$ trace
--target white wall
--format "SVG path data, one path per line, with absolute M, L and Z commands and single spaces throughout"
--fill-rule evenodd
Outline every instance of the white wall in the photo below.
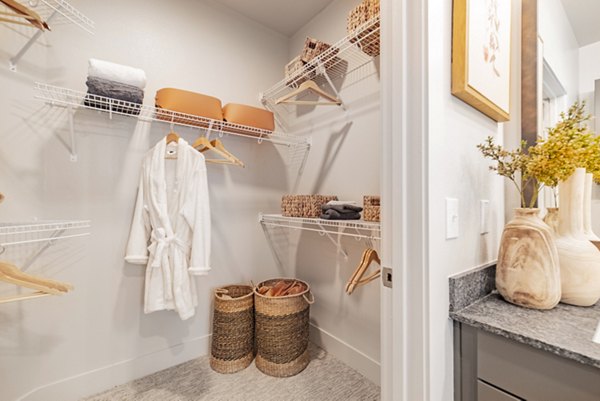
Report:
M 341 97 L 348 109 L 347 115 L 340 107 L 321 106 L 316 108 L 306 107 L 295 108 L 293 121 L 299 135 L 312 135 L 313 144 L 305 169 L 295 192 L 302 193 L 335 194 L 342 200 L 354 200 L 362 204 L 363 195 L 380 195 L 380 145 L 381 141 L 378 60 L 357 69 L 357 62 L 350 62 L 348 69 L 349 73 L 344 80 L 337 80 L 333 83 L 339 88 Z M 350 297 L 344 293 L 344 285 L 360 261 L 361 254 L 367 245 L 352 238 L 342 238 L 342 245 L 348 252 L 349 258 L 338 255 L 334 245 L 316 233 L 303 233 L 299 239 L 297 251 L 292 256 L 292 263 L 298 276 L 318 285 L 312 285 L 318 301 L 311 309 L 312 323 L 320 329 L 313 331 L 313 340 L 355 368 L 375 382 L 379 383 L 380 340 L 380 320 L 379 281 L 375 281 L 366 286 L 358 288 Z M 339 0 L 334 2 L 291 38 L 288 58 L 293 58 L 300 52 L 307 36 L 333 44 L 346 35 L 346 15 L 360 0 Z M 322 86 L 325 90 L 332 92 L 329 86 Z M 336 338 L 347 345 L 341 347 Z
M 504 222 L 505 201 L 504 196 L 504 180 L 488 171 L 489 162 L 484 159 L 475 147 L 489 136 L 493 136 L 497 143 L 503 143 L 505 135 L 520 135 L 519 131 L 505 130 L 503 124 L 498 124 L 451 94 L 452 2 L 437 0 L 430 0 L 428 7 L 429 119 L 429 164 L 429 283 L 429 384 L 431 400 L 453 400 L 453 342 L 452 323 L 448 316 L 448 276 L 495 260 L 500 237 Z M 450 240 L 445 239 L 446 215 L 445 198 L 457 198 L 459 202 L 459 238 Z M 512 67 L 513 77 L 519 74 L 520 45 L 515 40 L 520 41 L 520 0 L 514 0 L 513 5 L 513 34 Z M 490 220 L 489 233 L 484 235 L 479 234 L 479 200 L 490 200 Z M 519 92 L 515 91 L 515 80 L 513 80 L 511 98 L 511 119 L 519 119 Z
M 258 211 L 276 211 L 287 186 L 285 150 L 239 138 L 223 138 L 225 145 L 246 163 L 247 169 L 214 165 L 209 166 L 213 230 L 212 272 L 205 278 L 199 278 L 199 306 L 195 317 L 182 323 L 174 312 L 160 312 L 145 316 L 142 311 L 143 268 L 124 263 L 123 258 L 143 154 L 167 133 L 169 125 L 138 122 L 132 118 L 115 116 L 111 122 L 106 114 L 82 110 L 74 115 L 79 144 L 79 162 L 71 163 L 63 142 L 68 137 L 66 115 L 62 109 L 48 107 L 33 99 L 33 81 L 44 81 L 84 91 L 88 58 L 95 57 L 144 68 L 149 79 L 144 103 L 152 104 L 156 89 L 167 86 L 180 87 L 216 96 L 224 100 L 258 105 L 258 93 L 276 82 L 288 57 L 288 39 L 209 2 L 179 0 L 168 2 L 129 1 L 119 3 L 118 10 L 101 2 L 82 0 L 73 2 L 96 21 L 96 34 L 92 37 L 72 26 L 57 26 L 23 58 L 17 73 L 8 72 L 8 60 L 25 42 L 30 30 L 0 25 L 0 189 L 8 198 L 0 207 L 0 221 L 30 220 L 34 217 L 49 219 L 90 218 L 94 224 L 88 239 L 60 242 L 34 264 L 30 272 L 74 283 L 76 290 L 68 295 L 3 305 L 0 311 L 0 400 L 14 400 L 33 390 L 26 399 L 71 400 L 207 353 L 211 321 L 211 288 L 226 283 L 256 281 L 283 274 L 278 271 L 257 220 Z M 32 245 L 8 251 L 1 257 L 19 263 L 36 250 Z M 180 135 L 192 142 L 199 132 L 179 129 Z M 12 290 L 2 285 L 2 294 Z
M 598 110 L 598 105 L 595 104 L 595 98 L 594 94 L 595 88 L 595 81 L 600 79 L 600 41 L 592 44 L 579 48 L 579 95 L 581 100 L 585 100 L 588 106 L 588 111 L 594 114 L 594 110 Z M 600 232 L 600 187 L 596 186 L 593 196 L 592 203 L 592 221 L 594 232 L 596 233 Z M 596 115 L 594 120 L 591 124 L 596 133 L 600 133 L 600 123 L 597 122 L 600 116 Z
M 578 50 L 579 46 L 563 6 L 561 0 L 543 0 L 538 3 L 538 22 L 539 34 L 544 44 L 543 56 L 567 92 L 567 104 L 571 104 L 578 99 L 579 88 L 578 73 L 579 65 Z

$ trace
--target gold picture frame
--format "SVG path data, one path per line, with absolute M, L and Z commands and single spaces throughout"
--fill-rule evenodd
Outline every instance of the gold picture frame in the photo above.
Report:
M 504 122 L 510 120 L 511 30 L 511 0 L 454 0 L 453 11 L 452 46 L 452 72 L 451 93 L 457 97 L 497 122 Z

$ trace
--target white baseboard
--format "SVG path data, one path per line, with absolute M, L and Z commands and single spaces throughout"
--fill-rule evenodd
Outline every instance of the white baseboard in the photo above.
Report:
M 311 323 L 310 328 L 310 340 L 315 344 L 320 347 L 360 373 L 378 386 L 380 385 L 380 363 L 332 334 L 316 326 Z
M 38 387 L 17 399 L 16 401 L 47 401 L 51 400 L 74 401 L 109 389 L 113 387 L 179 364 L 209 354 L 210 335 L 205 335 L 168 348 L 102 367 Z

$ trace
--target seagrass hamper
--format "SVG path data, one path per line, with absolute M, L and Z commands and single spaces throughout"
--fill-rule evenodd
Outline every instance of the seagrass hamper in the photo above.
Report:
M 265 374 L 276 377 L 288 377 L 296 375 L 306 368 L 310 360 L 308 351 L 309 331 L 309 316 L 310 306 L 314 301 L 308 284 L 300 280 L 290 279 L 272 279 L 261 283 L 254 289 L 256 314 L 256 335 L 257 353 L 255 363 L 257 368 Z M 305 285 L 306 290 L 298 294 L 279 297 L 270 297 L 262 295 L 257 290 L 264 285 L 272 285 L 280 280 L 295 281 Z
M 220 373 L 234 373 L 244 369 L 250 365 L 254 357 L 254 306 L 253 287 L 244 285 L 229 285 L 215 290 L 214 297 L 213 331 L 212 340 L 210 364 L 212 369 Z

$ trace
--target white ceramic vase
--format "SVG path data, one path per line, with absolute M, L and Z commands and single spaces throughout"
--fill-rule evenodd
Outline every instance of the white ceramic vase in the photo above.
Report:
M 584 199 L 584 206 L 583 210 L 584 216 L 584 232 L 587 238 L 600 250 L 600 238 L 593 232 L 592 223 L 592 194 L 594 182 L 593 179 L 593 174 L 587 173 L 585 178 Z
M 554 240 L 553 234 L 549 226 L 543 222 L 539 216 L 539 209 L 516 209 L 514 218 L 504 228 L 500 245 L 496 274 L 496 287 L 505 300 L 514 304 L 535 309 L 551 309 L 557 305 L 561 298 L 561 284 L 558 255 Z
M 600 299 L 600 252 L 587 238 L 584 231 L 584 217 L 585 169 L 577 169 L 571 177 L 559 184 L 559 228 L 556 238 L 556 244 L 558 251 L 560 264 L 562 295 L 561 301 L 565 303 L 580 306 L 592 306 Z

